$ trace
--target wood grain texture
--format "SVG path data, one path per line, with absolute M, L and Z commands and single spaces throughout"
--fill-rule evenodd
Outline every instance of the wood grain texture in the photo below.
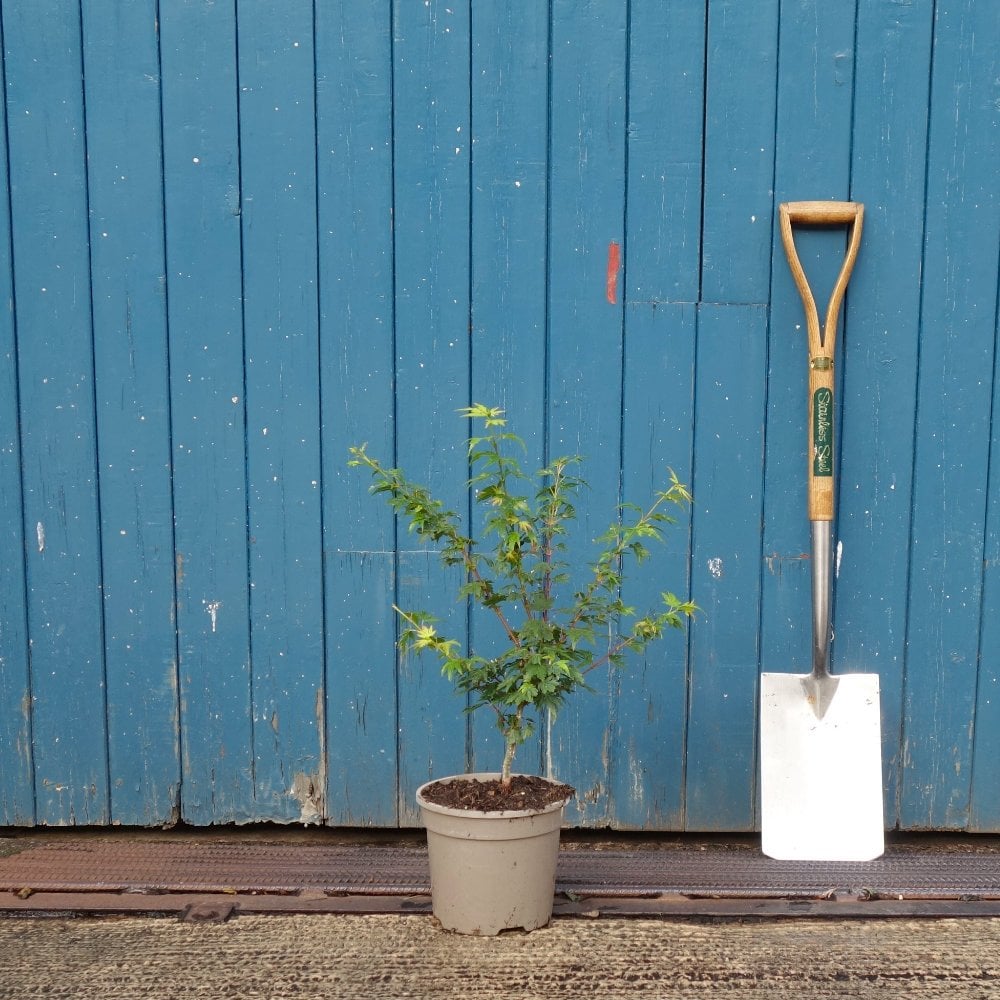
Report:
M 972 751 L 978 673 L 989 446 L 988 419 L 993 394 L 989 374 L 994 370 L 1000 214 L 994 167 L 1000 155 L 997 104 L 981 95 L 997 95 L 996 67 L 1000 50 L 992 13 L 968 1 L 935 9 L 921 311 L 906 673 L 902 749 L 906 770 L 900 789 L 900 819 L 903 824 L 960 830 L 969 824 Z M 973 59 L 972 52 L 983 38 L 992 39 L 991 58 Z
M 31 825 L 35 818 L 34 783 L 25 569 L 25 545 L 23 516 L 17 349 L 13 287 L 10 198 L 0 198 L 0 301 L 7 304 L 0 312 L 0 563 L 5 568 L 0 578 L 0 753 L 0 825 Z M 9 191 L 7 140 L 6 101 L 0 101 L 0 188 Z M 3 78 L 4 53 L 0 50 L 0 78 Z
M 994 357 L 992 413 L 993 417 L 990 447 L 990 475 L 987 494 L 986 542 L 983 561 L 983 591 L 979 640 L 980 655 L 973 750 L 970 813 L 970 825 L 973 830 L 987 832 L 1000 828 L 1000 797 L 996 794 L 1000 783 L 1000 657 L 996 652 L 1000 647 L 1000 419 L 1000 351 Z M 998 307 L 997 330 L 1000 342 L 1000 307 Z
M 17 306 L 23 501 L 27 557 L 28 622 L 31 657 L 31 688 L 37 821 L 53 824 L 108 823 L 107 745 L 92 314 L 91 305 L 86 151 L 79 10 L 21 5 L 3 10 L 15 296 Z
M 880 674 L 886 815 L 889 825 L 897 823 L 897 790 L 902 768 L 900 733 L 903 696 L 914 432 L 925 189 L 924 162 L 909 151 L 926 148 L 928 123 L 927 94 L 933 10 L 929 0 L 892 10 L 879 3 L 864 0 L 858 4 L 857 46 L 851 177 L 853 191 L 866 202 L 866 227 L 861 262 L 852 278 L 846 305 L 842 389 L 841 476 L 838 503 L 838 536 L 844 541 L 836 588 L 832 670 L 862 669 Z
M 760 303 L 768 301 L 771 238 L 768 225 L 773 205 L 776 82 L 778 51 L 778 0 L 768 0 L 748 6 L 736 0 L 717 0 L 708 5 L 705 94 L 704 190 L 700 300 L 707 302 L 734 303 Z
M 700 274 L 705 45 L 705 15 L 697 6 L 639 2 L 630 10 L 626 198 L 626 257 L 622 415 L 622 497 L 640 504 L 665 485 L 668 465 L 686 483 L 692 483 L 692 459 L 696 317 Z M 683 826 L 685 795 L 685 744 L 687 729 L 688 637 L 671 634 L 614 677 L 615 712 L 612 718 L 609 760 L 610 814 L 615 825 L 633 829 Z M 666 531 L 666 547 L 654 547 L 646 564 L 630 568 L 622 594 L 626 602 L 644 612 L 656 603 L 665 589 L 684 595 L 689 588 L 691 511 L 675 511 L 679 524 Z
M 699 309 L 695 396 L 694 487 L 691 592 L 703 612 L 691 627 L 691 646 L 685 828 L 730 831 L 754 829 L 756 794 L 756 702 L 758 686 L 761 536 L 765 400 L 766 312 L 763 307 L 703 304 Z
M 100 459 L 100 498 L 112 820 L 116 823 L 146 825 L 167 823 L 176 818 L 180 783 L 169 397 L 158 42 L 155 3 L 137 3 L 120 10 L 108 3 L 88 5 L 82 24 L 86 105 L 98 444 Z
M 467 523 L 468 513 L 466 439 L 468 430 L 455 412 L 469 401 L 470 219 L 471 98 L 468 86 L 453 87 L 455 78 L 467 79 L 470 56 L 470 9 L 439 0 L 420 5 L 398 4 L 394 14 L 394 160 L 396 460 L 414 480 L 432 486 L 439 497 Z M 468 728 L 461 714 L 464 704 L 440 673 L 439 665 L 428 657 L 405 660 L 399 667 L 399 810 L 403 823 L 416 823 L 415 789 L 431 777 L 463 772 L 467 755 Z M 430 611 L 442 620 L 442 630 L 464 643 L 467 629 L 466 607 L 456 604 L 455 594 L 462 577 L 457 571 L 442 572 L 435 552 L 429 552 L 400 524 L 397 596 L 401 608 Z
M 316 33 L 317 168 L 319 237 L 320 365 L 322 405 L 323 516 L 325 576 L 327 767 L 327 813 L 331 822 L 346 825 L 396 825 L 398 716 L 394 613 L 396 567 L 394 522 L 388 509 L 367 494 L 369 481 L 347 466 L 348 447 L 367 442 L 373 455 L 394 456 L 394 279 L 392 223 L 392 32 L 388 8 L 380 18 L 354 18 L 351 4 L 346 2 L 317 8 Z
M 325 817 L 325 704 L 320 442 L 320 407 L 314 80 L 313 3 L 285 3 L 280 10 L 258 0 L 241 0 L 237 8 L 239 45 L 241 196 L 246 413 L 255 805 L 259 818 L 315 822 Z
M 182 817 L 193 823 L 230 822 L 254 818 L 254 767 L 249 619 L 241 207 L 235 10 L 186 1 L 161 12 L 162 99 L 171 383 L 173 464 L 183 780 Z
M 471 211 L 472 306 L 471 329 L 471 400 L 505 408 L 511 429 L 525 441 L 525 451 L 519 457 L 526 475 L 544 467 L 547 339 L 548 106 L 549 27 L 547 6 L 528 0 L 511 4 L 477 6 L 473 13 L 472 90 L 473 177 Z M 471 716 L 471 770 L 498 771 L 503 757 L 503 741 L 492 713 L 485 709 Z M 482 653 L 505 639 L 494 615 L 473 606 L 470 618 L 470 643 Z M 534 773 L 543 769 L 543 718 L 534 738 L 519 750 L 514 767 Z M 482 524 L 482 513 L 473 509 L 474 525 Z
M 699 295 L 701 259 L 705 93 L 705 9 L 697 4 L 665 4 L 655 0 L 636 0 L 631 4 L 629 27 L 628 123 L 626 192 L 627 204 L 628 303 L 697 302 Z
M 621 378 L 623 353 L 623 306 L 607 300 L 608 245 L 623 243 L 625 144 L 627 22 L 624 9 L 611 4 L 555 2 L 552 9 L 551 142 L 551 196 L 549 247 L 549 457 L 579 454 L 586 457 L 582 472 L 590 487 L 575 504 L 579 520 L 569 530 L 566 541 L 574 560 L 573 587 L 579 587 L 597 550 L 594 543 L 615 517 L 620 497 Z M 577 796 L 567 809 L 568 822 L 601 825 L 610 817 L 607 789 L 613 686 L 606 671 L 592 675 L 593 693 L 577 698 L 555 720 L 549 749 L 552 774 L 577 788 Z
M 622 671 L 614 675 L 616 713 L 612 720 L 609 771 L 610 814 L 614 825 L 626 829 L 683 828 L 685 799 L 685 743 L 687 731 L 688 634 L 671 631 L 641 657 L 629 657 Z M 623 405 L 623 497 L 641 506 L 668 484 L 668 467 L 685 483 L 692 483 L 694 380 L 697 320 L 695 307 L 689 304 L 650 304 L 640 302 L 627 304 Z M 661 595 L 667 590 L 686 600 L 690 589 L 690 553 L 692 508 L 668 510 L 678 523 L 664 528 L 664 545 L 650 544 L 650 555 L 641 565 L 630 564 L 623 588 L 623 600 L 642 614 L 661 606 Z M 644 279 L 631 271 L 637 283 Z

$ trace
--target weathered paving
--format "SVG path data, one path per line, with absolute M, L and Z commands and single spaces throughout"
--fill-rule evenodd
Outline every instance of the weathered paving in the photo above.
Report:
M 842 997 L 891 998 L 992 998 L 1000 995 L 1000 919 L 796 921 L 556 920 L 550 927 L 527 935 L 516 932 L 489 939 L 444 934 L 427 916 L 246 916 L 227 923 L 193 923 L 153 918 L 0 920 L 0 999 L 103 998 L 110 1000 L 160 1000 L 183 997 L 297 998 L 502 998 L 617 997 L 742 998 Z

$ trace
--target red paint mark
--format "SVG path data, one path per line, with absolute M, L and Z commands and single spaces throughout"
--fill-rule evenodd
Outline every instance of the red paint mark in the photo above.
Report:
M 617 298 L 617 283 L 620 266 L 620 244 L 612 240 L 609 244 L 606 283 L 606 291 L 607 301 L 612 305 L 616 304 Z

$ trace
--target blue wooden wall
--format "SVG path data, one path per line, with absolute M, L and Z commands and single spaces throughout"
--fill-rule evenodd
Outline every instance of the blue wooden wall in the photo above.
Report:
M 809 669 L 809 563 L 805 499 L 805 353 L 803 316 L 775 229 L 780 200 L 854 199 L 867 205 L 863 247 L 849 290 L 837 364 L 841 399 L 834 668 L 881 675 L 887 818 L 902 829 L 1000 830 L 1000 361 L 997 348 L 1000 235 L 1000 26 L 995 3 L 981 0 L 515 0 L 474 4 L 469 0 L 1 0 L 0 268 L 0 825 L 276 821 L 389 826 L 414 824 L 413 789 L 429 776 L 497 765 L 498 741 L 489 718 L 465 720 L 434 662 L 396 659 L 392 602 L 431 607 L 474 642 L 489 640 L 488 623 L 452 602 L 452 583 L 346 466 L 347 446 L 364 440 L 466 510 L 462 407 L 472 399 L 506 406 L 537 464 L 548 455 L 584 452 L 591 484 L 574 539 L 584 544 L 605 527 L 619 496 L 642 500 L 672 465 L 693 488 L 696 503 L 665 549 L 628 580 L 626 600 L 641 604 L 665 586 L 691 594 L 704 610 L 686 636 L 673 636 L 565 712 L 525 753 L 521 766 L 547 768 L 580 789 L 572 823 L 628 829 L 743 831 L 757 826 L 756 698 L 761 669 Z M 798 244 L 816 287 L 829 288 L 844 249 L 842 232 L 801 231 Z

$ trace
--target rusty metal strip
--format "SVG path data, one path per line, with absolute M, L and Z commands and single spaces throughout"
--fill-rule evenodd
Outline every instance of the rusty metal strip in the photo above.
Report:
M 40 892 L 23 899 L 14 894 L 0 894 L 0 919 L 13 917 L 146 915 L 151 916 L 175 916 L 192 920 L 218 921 L 240 913 L 253 914 L 431 914 L 430 896 L 395 896 L 302 894 L 296 895 L 204 894 L 173 893 L 151 894 L 101 892 Z
M 311 893 L 295 895 L 199 894 L 171 893 L 149 895 L 130 893 L 45 893 L 21 899 L 14 894 L 0 894 L 0 918 L 139 915 L 177 918 L 192 922 L 223 922 L 241 914 L 363 914 L 430 915 L 430 896 L 327 895 Z M 597 919 L 615 917 L 660 918 L 773 919 L 803 917 L 838 919 L 974 917 L 1000 917 L 1000 901 L 815 899 L 809 900 L 730 898 L 722 899 L 694 898 L 670 894 L 654 897 L 624 897 L 556 898 L 553 913 L 556 918 Z
M 745 920 L 749 918 L 769 919 L 802 917 L 840 919 L 860 919 L 902 917 L 1000 917 L 1000 900 L 980 901 L 938 900 L 879 900 L 865 901 L 854 899 L 766 899 L 739 897 L 721 899 L 697 898 L 669 895 L 652 898 L 597 897 L 575 901 L 555 901 L 554 916 L 598 917 L 709 917 Z

